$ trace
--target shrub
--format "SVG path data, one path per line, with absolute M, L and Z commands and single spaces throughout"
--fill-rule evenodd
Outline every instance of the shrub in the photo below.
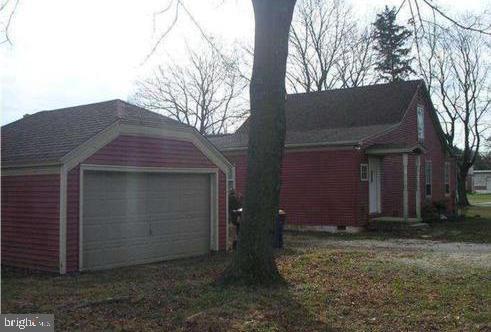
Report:
M 435 222 L 440 221 L 440 215 L 439 211 L 434 204 L 430 203 L 426 203 L 422 208 L 421 213 L 422 218 L 424 222 Z

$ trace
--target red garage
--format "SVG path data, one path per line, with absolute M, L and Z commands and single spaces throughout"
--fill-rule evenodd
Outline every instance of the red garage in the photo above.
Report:
M 194 129 L 162 116 L 119 100 L 36 113 L 2 127 L 2 190 L 1 195 L 2 231 L 1 236 L 2 264 L 62 273 L 122 266 L 204 254 L 225 249 L 227 232 L 227 179 L 233 172 L 231 165 L 214 146 Z

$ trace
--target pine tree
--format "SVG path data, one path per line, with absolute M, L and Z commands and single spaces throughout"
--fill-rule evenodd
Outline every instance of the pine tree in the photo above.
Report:
M 409 55 L 410 51 L 410 47 L 404 47 L 408 41 L 412 34 L 407 28 L 396 24 L 396 18 L 397 14 L 395 6 L 391 10 L 386 6 L 384 12 L 377 14 L 377 18 L 374 24 L 375 29 L 374 34 L 374 38 L 376 43 L 373 48 L 378 54 L 378 60 L 376 64 L 376 69 L 382 79 L 389 81 L 395 81 L 400 80 L 408 76 L 409 74 L 414 72 L 410 65 L 412 59 Z

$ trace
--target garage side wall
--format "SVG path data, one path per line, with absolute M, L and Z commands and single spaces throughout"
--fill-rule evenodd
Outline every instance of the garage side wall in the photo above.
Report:
M 170 139 L 138 136 L 121 135 L 81 163 L 81 164 L 146 167 L 181 168 L 218 168 L 207 157 L 190 142 Z M 68 172 L 67 195 L 67 272 L 79 271 L 79 208 L 80 178 L 80 164 Z M 226 178 L 224 173 L 219 171 L 219 205 L 218 209 L 219 229 L 219 250 L 225 250 L 226 242 Z
M 1 241 L 1 252 L 2 264 L 16 267 L 55 272 L 59 270 L 59 224 L 60 178 L 58 174 L 46 174 L 40 175 L 2 176 L 1 195 L 1 216 L 2 220 Z

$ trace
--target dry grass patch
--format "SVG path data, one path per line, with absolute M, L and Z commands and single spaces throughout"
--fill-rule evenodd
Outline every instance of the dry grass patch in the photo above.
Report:
M 384 331 L 411 330 L 477 330 L 491 325 L 491 269 L 462 264 L 454 264 L 437 254 L 379 248 L 373 249 L 336 246 L 312 246 L 319 239 L 304 237 L 293 246 L 293 239 L 289 238 L 289 248 L 278 254 L 277 262 L 287 284 L 275 288 L 221 287 L 213 283 L 228 263 L 229 258 L 220 256 L 183 260 L 63 277 L 26 274 L 4 271 L 2 281 L 2 312 L 54 312 L 57 330 L 165 330 L 188 331 L 353 331 L 371 330 Z M 442 265 L 450 264 L 450 269 L 429 269 L 419 263 L 422 259 Z

